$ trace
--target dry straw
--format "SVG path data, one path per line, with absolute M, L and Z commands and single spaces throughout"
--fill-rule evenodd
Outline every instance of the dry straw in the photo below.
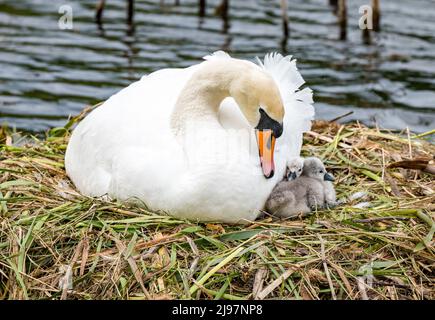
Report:
M 278 220 L 265 214 L 263 218 L 247 226 L 193 223 L 176 219 L 161 213 L 120 203 L 88 198 L 78 194 L 65 174 L 63 161 L 70 129 L 85 113 L 69 121 L 66 127 L 50 130 L 43 139 L 31 135 L 19 136 L 3 127 L 0 132 L 0 299 L 254 299 L 435 299 L 434 272 L 434 202 L 433 158 L 435 146 L 419 137 L 367 128 L 359 124 L 339 125 L 335 123 L 317 122 L 304 138 L 303 155 L 321 156 L 336 178 L 336 187 L 343 204 L 334 209 L 319 211 L 304 219 Z

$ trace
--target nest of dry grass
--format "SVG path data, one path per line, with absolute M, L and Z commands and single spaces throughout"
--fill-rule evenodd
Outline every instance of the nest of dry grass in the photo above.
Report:
M 341 126 L 335 123 L 315 122 L 312 131 L 305 135 L 303 154 L 321 157 L 335 176 L 338 196 L 347 200 L 345 204 L 331 210 L 319 211 L 304 219 L 278 220 L 268 215 L 249 225 L 200 224 L 183 221 L 158 213 L 116 202 L 108 202 L 79 195 L 65 175 L 63 160 L 71 125 L 80 118 L 75 118 L 64 128 L 52 129 L 42 140 L 32 136 L 18 136 L 3 128 L 0 132 L 0 298 L 7 299 L 310 299 L 434 299 L 434 202 L 433 158 L 435 145 L 406 133 L 391 133 L 354 124 Z

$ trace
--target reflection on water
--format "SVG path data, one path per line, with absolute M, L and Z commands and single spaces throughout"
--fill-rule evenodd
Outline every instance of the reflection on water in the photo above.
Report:
M 20 128 L 38 131 L 63 124 L 69 115 L 78 113 L 84 106 L 103 100 L 143 75 L 163 67 L 183 67 L 197 62 L 205 54 L 220 49 L 229 50 L 235 57 L 250 58 L 271 51 L 279 51 L 291 54 L 298 59 L 300 71 L 315 92 L 317 118 L 332 119 L 351 110 L 355 112 L 345 120 L 360 120 L 370 125 L 378 124 L 383 127 L 401 129 L 408 126 L 414 131 L 421 132 L 435 128 L 435 0 L 382 0 L 382 32 L 373 38 L 370 45 L 365 45 L 358 27 L 358 7 L 370 1 L 348 0 L 348 41 L 340 41 L 337 20 L 326 0 L 290 0 L 288 13 L 290 21 L 290 39 L 283 40 L 279 0 L 230 0 L 229 24 L 213 13 L 220 0 L 208 1 L 204 18 L 199 17 L 198 0 L 181 0 L 177 7 L 174 0 L 166 0 L 163 7 L 160 0 L 135 0 L 134 29 L 126 23 L 127 0 L 108 0 L 103 16 L 103 24 L 99 26 L 94 22 L 94 11 L 97 0 L 77 0 L 68 2 L 64 0 L 3 0 L 0 4 L 0 122 L 5 121 Z M 59 7 L 65 4 L 72 5 L 74 17 L 74 30 L 62 30 L 58 29 Z

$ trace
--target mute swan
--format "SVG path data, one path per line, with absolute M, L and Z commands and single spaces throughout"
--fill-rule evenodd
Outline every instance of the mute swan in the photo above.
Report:
M 139 199 L 153 210 L 162 210 L 176 217 L 200 221 L 217 221 L 231 223 L 242 223 L 255 220 L 276 183 L 284 177 L 287 160 L 299 155 L 304 131 L 309 129 L 314 112 L 312 105 L 312 93 L 311 89 L 297 90 L 304 82 L 296 68 L 295 61 L 277 54 L 267 55 L 264 62 L 259 65 L 247 61 L 232 58 L 226 53 L 220 51 L 206 57 L 204 62 L 182 69 L 162 69 L 142 78 L 111 97 L 79 123 L 73 132 L 66 151 L 65 160 L 66 172 L 81 193 L 90 196 L 105 196 L 122 200 Z

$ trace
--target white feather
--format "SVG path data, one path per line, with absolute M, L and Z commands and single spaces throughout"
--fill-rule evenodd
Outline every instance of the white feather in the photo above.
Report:
M 204 56 L 203 59 L 206 60 L 210 61 L 218 59 L 230 59 L 231 57 L 229 54 L 221 50 L 217 51 L 216 51 L 209 55 Z

